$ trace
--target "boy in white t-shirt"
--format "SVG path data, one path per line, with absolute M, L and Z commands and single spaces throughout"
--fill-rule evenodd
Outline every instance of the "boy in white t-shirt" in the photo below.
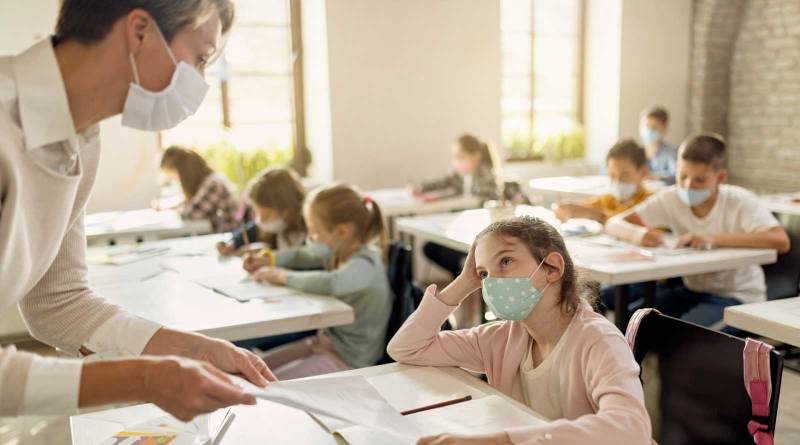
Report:
M 790 249 L 790 241 L 785 231 L 774 217 L 760 202 L 757 196 L 744 188 L 725 184 L 728 175 L 725 168 L 726 148 L 721 136 L 712 134 L 700 134 L 686 140 L 680 147 L 675 186 L 669 187 L 630 210 L 614 217 L 607 222 L 606 231 L 611 235 L 649 247 L 656 247 L 664 244 L 664 234 L 658 228 L 668 228 L 679 237 L 678 246 L 705 249 L 732 247 L 771 248 L 783 254 Z M 709 327 L 720 321 L 726 306 L 763 301 L 767 298 L 763 271 L 760 266 L 751 265 L 736 269 L 683 277 L 683 285 L 660 289 L 657 294 L 655 307 L 666 314 Z

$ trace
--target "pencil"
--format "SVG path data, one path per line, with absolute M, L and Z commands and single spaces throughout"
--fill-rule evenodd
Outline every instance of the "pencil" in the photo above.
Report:
M 451 400 L 442 402 L 413 409 L 401 412 L 400 414 L 405 416 L 406 415 L 412 414 L 420 412 L 439 408 L 455 404 L 472 400 L 472 395 L 467 395 L 467 396 L 456 399 Z

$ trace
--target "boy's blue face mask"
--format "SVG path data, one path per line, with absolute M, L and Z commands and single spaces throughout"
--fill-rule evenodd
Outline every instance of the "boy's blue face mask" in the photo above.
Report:
M 690 207 L 695 207 L 703 203 L 710 198 L 711 193 L 709 189 L 694 189 L 690 188 L 678 187 L 677 192 L 680 199 L 683 203 Z
M 642 142 L 646 145 L 653 144 L 660 142 L 664 138 L 660 131 L 651 128 L 645 127 L 640 127 L 640 138 Z
M 533 286 L 531 279 L 544 263 L 544 258 L 534 272 L 527 277 L 486 277 L 482 283 L 482 295 L 489 309 L 500 319 L 517 321 L 525 319 L 533 310 L 542 297 L 544 292 L 549 287 L 549 283 L 540 291 Z

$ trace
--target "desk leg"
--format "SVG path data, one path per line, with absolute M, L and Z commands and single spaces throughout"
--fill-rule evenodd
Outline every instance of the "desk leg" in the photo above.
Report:
M 655 303 L 656 296 L 657 284 L 655 281 L 650 281 L 645 283 L 645 287 L 644 304 L 642 307 L 646 308 L 650 308 L 654 307 Z
M 624 333 L 627 327 L 629 317 L 629 313 L 628 309 L 630 289 L 629 285 L 618 285 L 614 287 L 614 303 L 615 323 L 618 328 Z

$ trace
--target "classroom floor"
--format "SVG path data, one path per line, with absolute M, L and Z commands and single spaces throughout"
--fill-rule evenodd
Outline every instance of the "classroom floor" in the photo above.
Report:
M 70 445 L 70 435 L 69 418 L 64 416 L 52 417 L 0 418 L 0 445 Z M 800 444 L 800 373 L 786 369 L 784 372 L 775 439 L 775 445 L 791 445 Z M 33 350 L 38 353 L 50 352 L 37 344 L 21 345 L 20 349 Z

